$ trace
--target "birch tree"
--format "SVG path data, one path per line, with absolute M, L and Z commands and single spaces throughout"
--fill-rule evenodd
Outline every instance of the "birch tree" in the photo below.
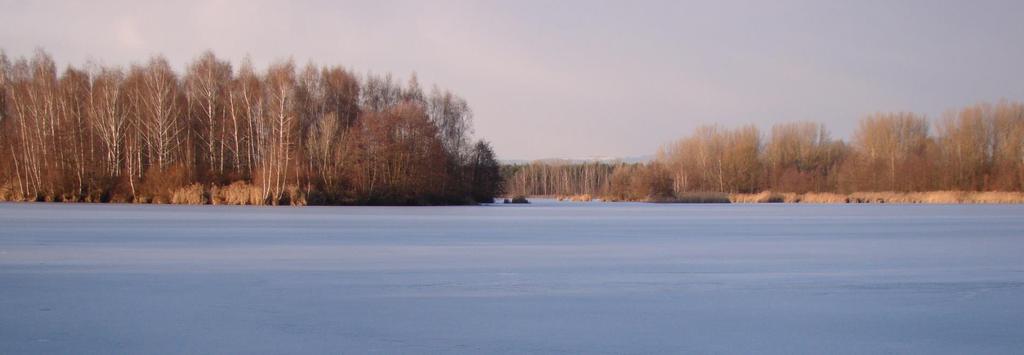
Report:
M 128 124 L 128 109 L 124 100 L 123 86 L 125 77 L 121 71 L 104 68 L 97 73 L 93 75 L 87 106 L 90 128 L 101 144 L 99 149 L 103 158 L 103 169 L 107 177 L 120 177 L 124 154 L 123 145 Z
M 271 65 L 266 74 L 266 85 L 264 89 L 267 109 L 263 116 L 269 137 L 263 142 L 267 145 L 263 148 L 265 154 L 261 168 L 262 186 L 265 197 L 276 203 L 281 200 L 288 182 L 289 170 L 292 166 L 293 152 L 293 140 L 296 134 L 297 126 L 297 114 L 295 104 L 295 88 L 296 82 L 294 66 L 292 61 Z
M 161 171 L 165 169 L 181 157 L 179 150 L 186 139 L 184 135 L 187 128 L 183 122 L 180 91 L 177 78 L 164 57 L 156 57 L 151 59 L 147 66 L 142 69 L 142 86 L 137 88 L 138 92 L 133 93 L 138 97 L 141 110 L 140 115 L 140 127 L 141 135 L 149 165 Z
M 198 133 L 198 141 L 202 146 L 203 153 L 200 162 L 205 168 L 208 173 L 214 173 L 223 174 L 225 169 L 225 152 L 237 148 L 237 136 L 233 136 L 235 145 L 226 137 L 229 127 L 232 132 L 237 132 L 237 121 L 229 121 L 226 117 L 226 93 L 232 74 L 231 66 L 228 62 L 219 60 L 212 52 L 207 51 L 198 57 L 188 68 L 184 79 L 185 85 L 185 94 L 188 102 L 189 114 Z M 229 164 L 238 164 L 235 160 Z

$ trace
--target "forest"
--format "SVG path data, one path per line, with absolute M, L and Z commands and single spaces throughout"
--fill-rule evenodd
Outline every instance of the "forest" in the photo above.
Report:
M 501 191 L 502 182 L 497 159 L 488 141 L 472 141 L 472 111 L 464 98 L 436 86 L 425 92 L 413 74 L 404 86 L 388 74 L 359 76 L 341 66 L 319 66 L 311 63 L 300 68 L 291 60 L 277 62 L 259 71 L 246 58 L 237 67 L 209 52 L 199 55 L 179 74 L 161 55 L 127 68 L 92 64 L 58 70 L 52 57 L 40 49 L 30 58 L 9 59 L 0 52 L 0 201 L 36 201 L 270 205 L 337 204 L 468 204 L 492 201 Z
M 689 136 L 662 147 L 653 162 L 632 164 L 582 163 L 536 163 L 502 167 L 508 193 L 516 195 L 537 195 L 641 201 L 679 201 L 723 196 L 708 193 L 742 195 L 768 192 L 828 196 L 858 194 L 877 197 L 880 192 L 904 194 L 936 191 L 959 192 L 1014 192 L 1018 198 L 1024 186 L 1024 104 L 1002 100 L 996 104 L 981 103 L 949 112 L 934 124 L 924 116 L 906 112 L 873 114 L 862 119 L 849 142 L 834 138 L 823 124 L 812 122 L 777 123 L 766 135 L 755 125 L 730 128 L 714 125 L 700 127 Z
M 936 191 L 1020 193 L 1024 187 L 1024 105 L 1017 102 L 980 103 L 948 112 L 934 122 L 922 115 L 905 112 L 872 114 L 862 119 L 850 140 L 835 139 L 821 122 L 778 123 L 765 132 L 753 124 L 737 127 L 701 126 L 689 136 L 661 147 L 652 162 L 631 164 L 544 162 L 500 166 L 489 142 L 472 140 L 472 111 L 464 98 L 436 86 L 424 91 L 414 73 L 403 86 L 390 75 L 358 75 L 341 66 L 296 65 L 293 61 L 278 61 L 259 71 L 246 59 L 236 66 L 206 51 L 177 73 L 161 55 L 125 68 L 90 63 L 80 67 L 70 65 L 59 72 L 52 57 L 40 49 L 30 58 L 9 59 L 0 52 L 0 201 L 41 201 L 280 205 L 396 204 L 400 205 L 492 203 L 494 196 L 545 196 L 634 201 L 678 201 L 718 197 L 712 193 L 736 195 L 774 193 L 802 194 L 913 193 Z

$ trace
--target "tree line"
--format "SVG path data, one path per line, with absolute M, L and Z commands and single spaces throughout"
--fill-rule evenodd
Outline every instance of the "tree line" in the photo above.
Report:
M 358 76 L 343 67 L 309 64 L 299 69 L 292 60 L 278 62 L 259 72 L 247 58 L 237 67 L 207 51 L 198 57 L 179 75 L 161 55 L 125 68 L 90 64 L 83 67 L 70 66 L 59 72 L 51 56 L 40 50 L 33 57 L 11 60 L 0 54 L 0 199 L 37 201 L 170 202 L 180 199 L 196 203 L 225 202 L 249 204 L 456 204 L 492 201 L 501 191 L 502 182 L 495 154 L 487 141 L 472 141 L 472 111 L 464 98 L 436 86 L 425 92 L 414 75 L 402 86 L 390 74 Z
M 834 138 L 822 123 L 802 122 L 776 124 L 766 135 L 753 125 L 730 128 L 714 125 L 700 127 L 689 136 L 662 147 L 653 161 L 641 164 L 553 164 L 537 163 L 503 168 L 509 193 L 527 195 L 588 195 L 627 200 L 668 200 L 693 192 L 755 193 L 766 191 L 805 193 L 844 193 L 881 191 L 910 192 L 947 190 L 966 191 L 1021 191 L 1024 186 L 1024 107 L 1021 103 L 1004 101 L 995 104 L 981 103 L 947 113 L 934 124 L 922 115 L 904 112 L 874 114 L 862 119 L 849 142 Z

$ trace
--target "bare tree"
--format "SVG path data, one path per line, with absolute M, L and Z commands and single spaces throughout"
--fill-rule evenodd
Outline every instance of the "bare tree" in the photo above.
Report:
M 817 191 L 815 192 L 832 191 L 835 187 L 835 182 L 830 177 L 844 157 L 845 148 L 841 142 L 833 141 L 824 125 L 814 122 L 779 123 L 772 127 L 770 139 L 765 148 L 764 159 L 768 173 L 767 184 L 773 190 L 798 192 Z
M 122 157 L 122 147 L 128 124 L 128 114 L 126 105 L 123 101 L 124 94 L 122 89 L 124 78 L 121 70 L 102 69 L 97 73 L 93 75 L 91 89 L 87 105 L 90 127 L 101 144 L 100 149 L 104 158 L 104 170 L 107 176 L 112 177 L 121 175 Z
M 1024 187 L 1024 104 L 1004 101 L 995 105 L 993 109 L 992 127 L 990 131 L 992 135 L 992 182 L 987 188 L 995 190 L 1014 191 L 1021 191 Z
M 394 81 L 390 73 L 383 76 L 368 74 L 361 89 L 360 104 L 363 111 L 382 112 L 398 104 L 401 100 L 401 89 Z
M 133 94 L 139 98 L 141 106 L 140 119 L 141 137 L 144 143 L 149 164 L 159 170 L 163 170 L 180 158 L 179 151 L 186 139 L 183 135 L 187 128 L 183 121 L 181 104 L 181 97 L 177 78 L 164 57 L 156 57 L 151 59 L 146 67 L 141 69 L 142 73 L 142 86 L 135 88 L 140 91 Z
M 976 105 L 964 109 L 957 113 L 950 113 L 938 124 L 938 146 L 941 153 L 941 162 L 944 166 L 941 170 L 945 185 L 961 190 L 980 190 L 984 188 L 986 177 L 990 171 L 993 134 L 991 130 L 993 121 L 991 105 Z
M 323 185 L 323 189 L 333 191 L 338 182 L 341 158 L 346 154 L 344 148 L 344 144 L 340 144 L 345 138 L 346 130 L 342 127 L 340 119 L 334 111 L 320 117 L 309 130 L 306 140 L 307 149 L 310 164 L 318 179 Z
M 87 194 L 89 168 L 92 164 L 92 149 L 88 149 L 91 136 L 87 124 L 87 101 L 90 89 L 90 81 L 89 76 L 86 72 L 69 67 L 63 74 L 58 82 L 59 92 L 57 101 L 59 122 L 58 134 L 64 143 L 57 147 L 62 174 L 62 199 L 66 201 L 76 201 Z
M 859 127 L 854 136 L 855 152 L 862 165 L 857 169 L 869 178 L 866 186 L 870 190 L 911 191 L 925 188 L 914 181 L 911 171 L 922 172 L 928 169 L 920 169 L 922 164 L 927 162 L 926 154 L 930 139 L 928 135 L 928 122 L 924 117 L 909 113 L 898 113 L 894 114 L 875 114 L 861 121 Z
M 236 150 L 245 152 L 235 158 L 245 167 L 246 175 L 251 178 L 256 176 L 256 169 L 263 164 L 270 136 L 268 123 L 265 117 L 265 106 L 264 85 L 263 81 L 255 71 L 250 61 L 246 58 L 242 63 L 237 77 L 234 81 L 229 94 L 230 115 L 233 126 L 242 128 L 233 131 L 233 145 L 240 147 Z M 244 132 L 239 135 L 238 130 Z
M 199 142 L 203 145 L 203 152 L 201 162 L 209 171 L 223 174 L 225 167 L 225 150 L 237 149 L 237 120 L 230 121 L 235 144 L 229 144 L 229 140 L 225 137 L 229 128 L 226 96 L 232 73 L 231 65 L 225 61 L 218 60 L 212 52 L 207 51 L 198 57 L 188 68 L 184 79 L 185 85 L 185 94 L 188 102 L 189 114 L 197 129 Z M 237 160 L 230 163 L 237 164 Z
M 278 203 L 282 199 L 288 180 L 293 157 L 293 140 L 296 134 L 298 120 L 295 104 L 295 88 L 296 82 L 294 66 L 293 62 L 289 61 L 272 65 L 268 70 L 266 76 L 266 84 L 264 88 L 267 108 L 263 116 L 269 134 L 263 142 L 267 145 L 262 148 L 265 154 L 262 164 L 260 175 L 265 198 L 269 198 L 272 203 Z
M 442 91 L 435 86 L 427 100 L 427 114 L 429 118 L 438 128 L 445 149 L 448 154 L 460 160 L 467 150 L 469 142 L 468 138 L 472 131 L 472 111 L 465 100 L 448 91 Z

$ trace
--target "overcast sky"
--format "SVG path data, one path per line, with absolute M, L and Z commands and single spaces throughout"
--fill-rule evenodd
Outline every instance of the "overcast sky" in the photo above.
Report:
M 766 130 L 775 122 L 802 120 L 824 121 L 840 139 L 850 136 L 859 118 L 877 111 L 914 111 L 934 118 L 951 109 L 980 101 L 1024 100 L 1024 1 L 719 1 L 697 2 L 508 1 L 498 2 L 422 1 L 312 1 L 308 2 L 220 1 L 66 1 L 0 1 L 0 46 L 10 57 L 29 56 L 37 46 L 46 49 L 61 64 L 95 61 L 116 66 L 143 61 L 153 54 L 163 54 L 179 69 L 206 48 L 236 63 L 248 53 L 258 66 L 291 57 L 300 63 L 341 64 L 357 72 L 391 72 L 404 80 L 415 70 L 421 82 L 438 84 L 465 96 L 475 111 L 476 136 L 492 141 L 501 159 L 602 156 L 635 156 L 653 153 L 659 145 L 689 134 L 699 124 L 718 123 L 729 126 L 753 122 Z

